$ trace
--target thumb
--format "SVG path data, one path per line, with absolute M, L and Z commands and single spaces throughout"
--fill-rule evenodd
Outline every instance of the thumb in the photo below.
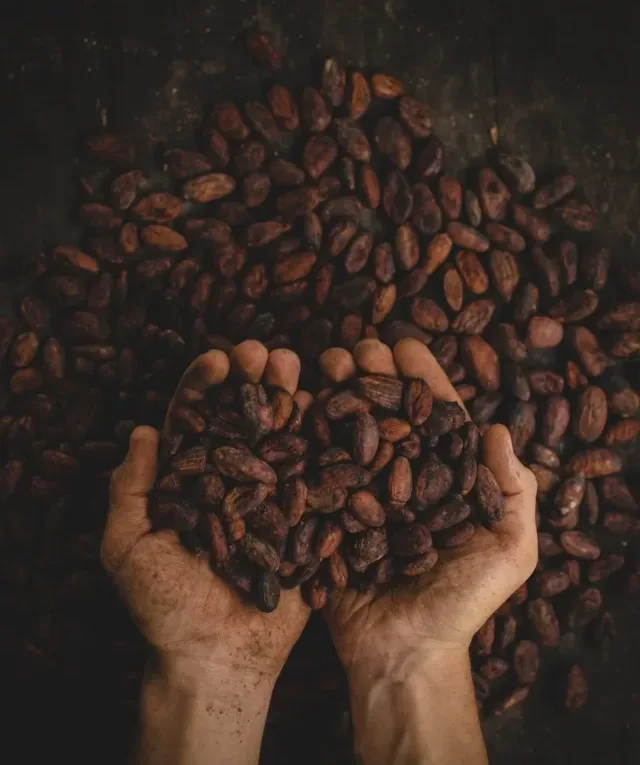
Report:
M 147 495 L 153 486 L 156 477 L 159 434 L 155 429 L 145 426 L 140 426 L 133 431 L 130 438 L 129 451 L 124 461 L 114 472 L 110 486 L 110 508 L 103 537 L 101 554 L 104 566 L 109 571 L 114 572 L 137 541 L 150 531 L 151 525 L 147 515 Z
M 505 511 L 503 519 L 492 527 L 492 531 L 509 535 L 515 539 L 523 541 L 528 547 L 532 544 L 531 540 L 537 539 L 535 525 L 535 516 L 537 484 L 531 471 L 523 465 L 514 453 L 510 433 L 504 425 L 495 425 L 488 430 L 483 439 L 483 462 L 493 473 L 501 490 L 505 496 Z
M 525 487 L 525 468 L 514 453 L 510 433 L 504 425 L 493 425 L 485 434 L 483 438 L 483 459 L 484 463 L 494 475 L 503 493 L 507 496 L 521 493 Z

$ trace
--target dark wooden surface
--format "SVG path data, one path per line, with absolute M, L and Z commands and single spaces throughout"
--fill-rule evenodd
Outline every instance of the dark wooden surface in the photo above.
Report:
M 76 145 L 83 136 L 102 128 L 125 131 L 160 144 L 188 144 L 206 106 L 223 95 L 240 98 L 263 91 L 271 76 L 248 59 L 238 38 L 245 26 L 258 22 L 278 39 L 287 60 L 283 79 L 295 85 L 308 81 L 326 54 L 336 55 L 345 63 L 397 74 L 436 110 L 436 129 L 448 149 L 450 169 L 457 172 L 489 147 L 491 129 L 501 142 L 530 157 L 536 165 L 568 165 L 578 176 L 602 215 L 618 253 L 632 256 L 640 213 L 640 106 L 635 79 L 640 68 L 637 28 L 640 10 L 632 4 L 542 0 L 527 5 L 505 1 L 426 3 L 415 0 L 233 0 L 155 0 L 60 0 L 53 2 L 5 0 L 0 23 L 0 102 L 3 116 L 0 120 L 0 250 L 18 257 L 55 242 L 73 241 L 74 229 L 69 215 L 75 195 L 71 178 Z M 579 759 L 586 765 L 625 765 L 640 759 L 640 668 L 636 646 L 640 630 L 637 605 L 626 600 L 615 605 L 620 637 L 606 662 L 587 644 L 583 654 L 591 666 L 592 700 L 586 710 L 570 715 L 555 702 L 554 687 L 578 646 L 565 644 L 524 713 L 515 713 L 485 726 L 493 763 L 517 765 L 559 764 Z M 269 762 L 334 763 L 335 739 L 343 737 L 348 725 L 339 687 L 332 686 L 330 643 L 321 625 L 307 633 L 287 672 L 305 674 L 306 700 L 284 699 L 288 712 L 268 728 L 265 747 Z M 56 703 L 57 688 L 49 687 L 45 698 L 30 700 L 27 686 L 19 710 L 29 714 L 56 756 L 68 755 L 69 761 L 113 762 L 119 724 L 132 710 L 114 709 L 108 702 L 108 673 L 96 677 L 96 694 L 87 700 L 82 719 L 67 719 Z

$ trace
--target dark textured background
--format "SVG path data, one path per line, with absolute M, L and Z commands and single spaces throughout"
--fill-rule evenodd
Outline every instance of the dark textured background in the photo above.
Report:
M 0 250 L 18 258 L 54 242 L 72 241 L 74 233 L 69 216 L 74 197 L 71 175 L 76 145 L 82 137 L 105 126 L 160 143 L 188 143 L 206 105 L 223 95 L 241 98 L 263 92 L 270 75 L 249 61 L 237 36 L 247 26 L 257 21 L 277 39 L 286 57 L 285 82 L 305 83 L 328 53 L 346 64 L 384 70 L 399 76 L 436 110 L 436 130 L 450 152 L 450 168 L 457 171 L 487 148 L 491 129 L 496 128 L 501 141 L 528 156 L 537 167 L 565 163 L 577 174 L 600 213 L 618 254 L 628 258 L 634 250 L 640 210 L 640 102 L 637 95 L 640 8 L 631 4 L 541 0 L 527 5 L 505 1 L 429 3 L 417 0 L 182 0 L 56 0 L 5 0 L 0 15 Z M 614 605 L 620 636 L 606 661 L 587 643 L 583 654 L 591 668 L 592 698 L 586 709 L 570 715 L 554 701 L 562 668 L 579 647 L 564 643 L 523 713 L 517 712 L 485 726 L 493 762 L 514 765 L 559 765 L 579 758 L 586 765 L 619 765 L 640 761 L 639 611 L 627 600 Z M 9 701 L 14 717 L 32 729 L 26 738 L 10 723 L 20 748 L 10 762 L 32 762 L 39 746 L 69 762 L 123 762 L 126 724 L 133 710 L 114 704 L 110 694 L 108 665 L 62 689 L 52 680 L 20 675 Z M 278 690 L 279 711 L 267 730 L 265 761 L 299 763 L 350 762 L 348 755 L 334 748 L 346 723 L 323 628 L 319 625 L 306 634 L 286 671 L 292 682 Z M 304 693 L 290 692 L 293 681 Z

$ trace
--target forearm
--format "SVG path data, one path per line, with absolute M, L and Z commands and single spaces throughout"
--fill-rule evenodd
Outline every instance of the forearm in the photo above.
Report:
M 197 765 L 218 762 L 228 765 L 252 765 L 258 762 L 262 737 L 274 679 L 252 673 L 232 676 L 227 673 L 186 659 L 163 659 L 149 666 L 143 686 L 141 702 L 141 727 L 138 747 L 134 761 L 138 765 Z
M 355 752 L 364 765 L 486 765 L 487 757 L 479 722 L 468 657 L 465 651 L 434 652 L 424 657 L 384 662 L 384 666 L 373 669 L 363 664 L 352 667 L 349 676 Z

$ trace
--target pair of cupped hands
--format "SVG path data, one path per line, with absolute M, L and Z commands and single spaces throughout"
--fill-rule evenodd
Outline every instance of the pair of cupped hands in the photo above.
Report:
M 167 530 L 153 532 L 147 514 L 147 496 L 155 482 L 160 433 L 144 425 L 133 430 L 127 459 L 114 471 L 110 491 L 110 509 L 102 544 L 102 560 L 117 586 L 141 632 L 164 660 L 187 661 L 191 672 L 246 679 L 248 688 L 264 679 L 274 682 L 311 614 L 298 590 L 283 590 L 278 610 L 267 615 L 244 601 L 224 581 L 213 573 L 206 557 L 197 557 L 182 547 L 175 532 Z M 505 496 L 504 518 L 489 529 L 480 527 L 467 545 L 441 553 L 436 568 L 406 589 L 394 590 L 378 597 L 350 590 L 332 593 L 324 612 L 336 649 L 347 675 L 385 673 L 393 667 L 410 666 L 424 656 L 466 653 L 473 636 L 485 621 L 531 574 L 537 558 L 534 478 L 515 456 L 507 429 L 498 425 L 487 430 L 481 442 L 482 460 L 493 472 Z M 401 374 L 427 380 L 436 399 L 462 402 L 430 351 L 419 341 L 405 340 L 394 347 L 394 361 Z M 217 350 L 198 357 L 184 374 L 173 399 L 165 429 L 170 429 L 172 407 L 198 400 L 210 386 L 222 383 L 229 375 L 229 357 Z M 255 375 L 256 359 L 240 358 L 235 362 Z M 388 373 L 388 368 L 368 371 Z

